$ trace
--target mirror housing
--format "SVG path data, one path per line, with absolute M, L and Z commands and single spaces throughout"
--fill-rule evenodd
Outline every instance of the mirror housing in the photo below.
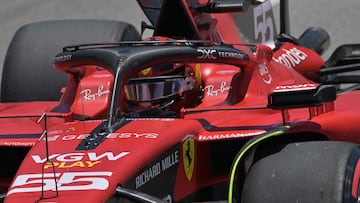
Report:
M 319 106 L 324 102 L 330 102 L 335 100 L 337 94 L 335 86 L 331 85 L 323 85 L 305 84 L 298 85 L 280 86 L 276 87 L 274 91 L 268 96 L 268 107 L 274 109 L 302 108 L 306 107 Z
M 241 12 L 246 11 L 246 10 L 249 6 L 251 4 L 251 0 L 236 0 L 238 1 L 230 0 L 215 0 L 208 3 L 209 4 L 199 5 L 194 8 L 199 12 L 210 13 L 220 13 L 237 12 Z

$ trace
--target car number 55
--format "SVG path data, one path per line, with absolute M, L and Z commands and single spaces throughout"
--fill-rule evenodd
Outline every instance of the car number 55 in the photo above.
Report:
M 109 185 L 109 181 L 104 177 L 110 177 L 112 174 L 112 172 L 105 171 L 101 172 L 77 172 L 59 173 L 29 174 L 25 174 L 17 176 L 10 189 L 7 195 L 10 195 L 16 193 L 32 192 L 49 191 L 56 191 L 55 182 L 55 177 L 57 180 L 57 186 L 58 191 L 79 190 L 104 190 L 108 189 Z
M 272 17 L 272 8 L 271 1 L 268 0 L 254 8 L 254 29 L 255 39 L 258 40 L 261 36 L 261 43 L 269 46 L 274 49 L 274 23 Z

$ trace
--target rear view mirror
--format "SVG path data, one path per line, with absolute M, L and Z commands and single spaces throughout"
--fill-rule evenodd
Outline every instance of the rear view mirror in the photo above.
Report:
M 217 13 L 236 12 L 242 12 L 246 10 L 250 4 L 251 2 L 251 0 L 236 0 L 238 1 L 230 0 L 215 0 L 206 4 L 197 6 L 195 9 L 200 12 L 211 13 Z
M 315 106 L 320 106 L 324 102 L 328 102 L 336 100 L 336 90 L 335 86 L 329 85 L 321 85 L 317 86 L 313 84 L 303 84 L 301 85 L 278 86 L 269 96 L 268 99 L 268 107 L 275 109 L 298 108 L 308 107 Z

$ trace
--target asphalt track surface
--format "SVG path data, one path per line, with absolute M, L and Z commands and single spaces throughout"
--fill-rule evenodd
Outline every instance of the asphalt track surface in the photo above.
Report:
M 55 19 L 92 19 L 96 18 L 107 19 L 114 19 L 132 23 L 139 29 L 141 20 L 145 20 L 145 17 L 135 0 L 0 0 L 0 72 L 8 45 L 13 35 L 18 28 L 23 25 L 31 22 Z M 331 37 L 331 45 L 329 50 L 323 56 L 326 60 L 335 48 L 341 44 L 350 43 L 360 43 L 360 12 L 357 11 L 360 9 L 360 0 L 348 0 L 344 1 L 336 0 L 290 0 L 290 6 L 291 34 L 296 37 L 300 36 L 305 29 L 310 26 L 319 26 L 325 28 L 329 33 Z M 279 0 L 273 0 L 274 3 Z

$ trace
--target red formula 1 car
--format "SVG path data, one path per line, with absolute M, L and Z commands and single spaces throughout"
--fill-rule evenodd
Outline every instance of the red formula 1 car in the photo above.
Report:
M 327 33 L 319 28 L 309 28 L 298 40 L 288 34 L 287 1 L 280 1 L 280 34 L 277 34 L 270 1 L 138 0 L 151 24 L 142 24 L 143 30 L 153 30 L 153 36 L 146 38 L 141 36 L 131 24 L 107 20 L 63 20 L 34 23 L 24 26 L 15 34 L 7 53 L 3 74 L 0 110 L 0 184 L 1 200 L 7 203 L 46 202 L 200 202 L 218 201 L 239 202 L 358 202 L 360 195 L 359 179 L 360 175 L 360 137 L 359 77 L 347 73 L 359 69 L 359 45 L 344 45 L 338 48 L 326 63 L 320 56 L 330 42 Z

